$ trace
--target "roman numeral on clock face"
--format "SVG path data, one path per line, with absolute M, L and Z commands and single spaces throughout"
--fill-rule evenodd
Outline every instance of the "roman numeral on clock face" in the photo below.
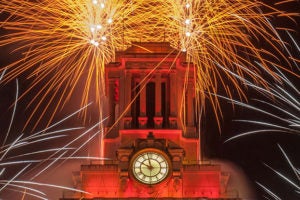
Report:
M 163 153 L 161 153 L 154 151 L 148 150 L 150 151 L 144 151 L 141 153 L 137 153 L 135 157 L 134 155 L 133 161 L 131 166 L 133 167 L 133 174 L 136 179 L 141 182 L 147 184 L 156 184 L 162 181 L 168 176 L 169 170 L 169 164 L 167 156 Z

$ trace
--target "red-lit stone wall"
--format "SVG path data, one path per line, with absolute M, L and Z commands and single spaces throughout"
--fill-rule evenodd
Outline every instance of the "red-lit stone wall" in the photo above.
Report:
M 186 198 L 201 197 L 216 198 L 220 198 L 220 169 L 218 166 L 208 165 L 204 166 L 196 165 L 183 166 L 182 177 L 171 177 L 160 184 L 151 186 L 145 185 L 136 181 L 131 177 L 124 179 L 120 178 L 117 165 L 84 165 L 81 172 L 82 180 L 82 189 L 92 194 L 90 195 L 86 195 L 85 198 L 94 198 L 98 197 L 113 198 L 128 198 L 139 197 L 143 198 L 154 197 L 163 197 Z
M 185 55 L 175 51 L 166 43 L 147 43 L 134 45 L 124 52 L 116 53 L 116 62 L 108 64 L 105 70 L 106 80 L 106 95 L 109 103 L 105 109 L 109 116 L 105 130 L 105 137 L 102 148 L 104 158 L 109 159 L 99 163 L 93 163 L 81 166 L 80 177 L 80 188 L 90 194 L 80 194 L 82 198 L 90 199 L 97 198 L 179 198 L 197 198 L 202 197 L 219 198 L 225 190 L 225 186 L 221 184 L 222 175 L 219 165 L 206 165 L 200 164 L 201 142 L 196 128 L 195 100 L 194 73 L 193 64 L 184 62 Z M 157 184 L 147 185 L 136 180 L 131 174 L 130 164 L 132 156 L 141 149 L 137 143 L 142 141 L 146 146 L 152 144 L 151 148 L 157 148 L 153 145 L 154 138 L 161 142 L 159 148 L 167 155 L 171 163 L 168 178 Z M 148 82 L 152 82 L 155 96 L 153 109 L 154 115 L 147 115 L 147 102 L 152 97 L 147 95 L 145 87 Z M 149 120 L 153 120 L 153 126 L 149 127 Z M 138 47 L 145 44 L 145 48 Z M 134 103 L 138 98 L 138 104 Z

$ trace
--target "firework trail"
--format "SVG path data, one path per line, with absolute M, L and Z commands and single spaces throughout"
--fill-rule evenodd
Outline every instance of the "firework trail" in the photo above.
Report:
M 133 42 L 139 41 L 148 42 L 169 42 L 177 51 L 186 53 L 187 62 L 193 62 L 197 69 L 195 88 L 199 106 L 203 107 L 206 99 L 212 104 L 217 120 L 221 112 L 219 101 L 212 93 L 217 93 L 221 90 L 225 91 L 230 99 L 236 92 L 239 99 L 247 99 L 245 92 L 238 79 L 229 73 L 233 72 L 243 77 L 250 77 L 255 83 L 264 87 L 268 86 L 262 75 L 262 70 L 250 60 L 257 60 L 269 74 L 273 74 L 275 79 L 278 79 L 268 66 L 272 64 L 280 67 L 279 63 L 283 62 L 290 63 L 286 56 L 280 52 L 285 44 L 280 38 L 276 28 L 270 22 L 270 18 L 288 18 L 293 21 L 292 17 L 299 14 L 281 11 L 275 7 L 292 2 L 290 1 L 280 1 L 271 6 L 257 0 L 253 1 L 225 0 L 220 1 L 196 0 L 89 0 L 50 0 L 34 1 L 4 0 L 0 6 L 2 13 L 2 21 L 0 26 L 5 32 L 0 42 L 0 46 L 14 46 L 14 54 L 21 54 L 20 58 L 7 66 L 7 77 L 2 81 L 7 82 L 25 74 L 32 84 L 21 98 L 36 88 L 39 88 L 29 105 L 36 105 L 27 123 L 37 115 L 36 126 L 48 112 L 52 112 L 49 124 L 56 114 L 73 98 L 77 90 L 81 93 L 80 99 L 81 105 L 85 105 L 92 101 L 99 111 L 99 118 L 103 116 L 102 110 L 105 94 L 104 67 L 106 63 L 114 61 L 115 51 L 125 50 Z M 257 43 L 263 41 L 269 48 L 258 47 Z M 222 64 L 228 71 L 220 70 L 216 63 Z M 86 109 L 81 116 L 86 117 Z M 40 107 L 44 110 L 37 114 Z M 51 105 L 55 105 L 55 109 L 51 109 Z
M 240 80 L 248 87 L 254 90 L 257 96 L 261 95 L 260 98 L 253 98 L 251 103 L 245 103 L 237 100 L 233 100 L 227 97 L 220 95 L 216 95 L 217 97 L 228 100 L 235 105 L 246 108 L 262 115 L 265 116 L 264 120 L 251 120 L 247 119 L 239 120 L 234 120 L 241 123 L 252 124 L 257 129 L 238 134 L 225 140 L 224 142 L 228 142 L 235 139 L 249 135 L 263 133 L 272 133 L 276 132 L 296 135 L 300 134 L 300 103 L 299 99 L 300 93 L 298 84 L 294 84 L 293 82 L 297 83 L 300 77 L 299 72 L 299 67 L 297 63 L 297 59 L 293 57 L 289 58 L 294 61 L 294 71 L 290 70 L 288 74 L 283 72 L 278 67 L 273 65 L 272 74 L 266 73 L 265 75 L 266 79 L 271 76 L 270 80 L 266 88 L 260 86 L 250 80 L 240 76 L 238 74 L 231 72 L 220 64 L 217 64 L 219 68 L 226 71 Z M 300 53 L 299 47 L 295 40 L 289 32 L 286 32 L 296 48 L 296 50 Z M 264 67 L 260 62 L 254 61 L 263 71 Z M 279 77 L 280 82 L 274 82 L 273 76 Z M 284 48 L 289 55 L 291 55 L 286 45 L 284 45 Z M 289 76 L 294 80 L 292 81 L 288 78 Z M 250 72 L 254 75 L 256 73 Z
M 278 143 L 278 147 L 280 150 L 285 159 L 293 173 L 296 178 L 297 182 L 296 183 L 290 178 L 279 171 L 275 169 L 268 165 L 269 164 L 263 163 L 263 164 L 273 172 L 277 175 L 276 176 L 285 181 L 285 183 L 286 183 L 293 188 L 294 192 L 299 194 L 300 192 L 300 176 L 299 169 L 296 168 L 283 148 Z M 278 195 L 273 192 L 266 186 L 262 184 L 257 181 L 257 185 L 263 189 L 269 196 L 276 200 L 280 200 L 283 199 L 278 196 L 280 195 Z
M 69 139 L 72 132 L 82 129 L 82 127 L 66 128 L 53 131 L 48 131 L 58 125 L 59 125 L 68 118 L 72 116 L 70 115 L 65 118 L 51 127 L 35 133 L 29 136 L 25 136 L 21 134 L 13 141 L 11 143 L 3 144 L 0 149 L 0 193 L 6 194 L 4 192 L 14 191 L 40 199 L 47 199 L 46 193 L 42 192 L 43 189 L 35 189 L 33 186 L 54 188 L 61 190 L 67 190 L 82 193 L 86 193 L 81 190 L 54 184 L 44 183 L 33 181 L 39 176 L 51 168 L 56 168 L 64 162 L 68 160 L 91 160 L 89 159 L 98 160 L 102 160 L 105 158 L 86 156 L 74 156 L 77 152 L 89 143 L 91 139 L 92 139 L 99 135 L 99 131 L 95 131 L 95 127 L 99 128 L 99 123 L 73 138 L 74 139 Z M 68 143 L 63 145 L 63 147 L 52 147 L 57 145 L 52 145 L 59 142 L 61 138 L 65 138 L 64 141 L 69 141 Z M 75 141 L 82 139 L 85 142 L 80 146 L 72 147 Z M 87 135 L 91 133 L 93 131 L 93 135 L 90 139 Z M 49 147 L 45 147 L 45 144 L 49 144 Z M 76 115 L 79 111 L 71 114 Z M 35 174 L 30 176 L 26 174 Z
M 93 139 L 101 134 L 99 130 L 97 130 L 102 121 L 98 122 L 93 126 L 82 132 L 83 127 L 59 128 L 58 127 L 63 125 L 63 123 L 76 115 L 84 109 L 91 105 L 90 104 L 66 116 L 58 122 L 54 123 L 42 130 L 29 135 L 12 133 L 13 120 L 17 106 L 17 101 L 15 101 L 7 133 L 0 136 L 4 139 L 0 148 L 0 197 L 6 193 L 15 192 L 14 198 L 19 194 L 23 194 L 23 197 L 28 196 L 37 199 L 48 199 L 47 193 L 42 191 L 51 188 L 61 191 L 63 190 L 81 193 L 85 193 L 87 192 L 75 188 L 54 184 L 39 182 L 35 181 L 36 178 L 47 172 L 51 168 L 56 168 L 64 162 L 68 160 L 91 160 L 102 160 L 105 158 L 86 156 L 75 156 L 75 154 L 85 146 Z M 17 80 L 15 97 L 18 99 L 18 82 Z M 74 142 L 83 140 L 84 142 L 79 146 Z M 3 78 L 6 72 L 3 72 L 0 77 Z M 64 141 L 61 147 L 61 138 Z M 90 138 L 90 134 L 94 135 Z
M 236 136 L 231 137 L 224 142 L 226 142 L 242 137 L 255 134 L 264 133 L 272 133 L 277 132 L 287 134 L 300 134 L 300 106 L 299 97 L 300 93 L 296 85 L 293 84 L 281 71 L 277 69 L 278 73 L 276 74 L 281 77 L 282 84 L 277 84 L 273 83 L 273 85 L 270 84 L 269 90 L 259 87 L 247 81 L 247 85 L 254 89 L 265 97 L 267 98 L 267 100 L 253 99 L 253 101 L 259 103 L 259 105 L 252 105 L 237 101 L 233 101 L 234 104 L 252 110 L 256 112 L 264 115 L 266 120 L 235 120 L 242 123 L 253 124 L 256 129 L 235 135 Z
M 30 136 L 24 136 L 24 133 L 17 136 L 15 140 L 10 143 L 4 143 L 0 148 L 0 189 L 0 193 L 4 194 L 11 190 L 22 193 L 26 193 L 27 195 L 42 199 L 47 199 L 43 197 L 44 193 L 31 187 L 30 185 L 42 185 L 54 188 L 65 189 L 71 190 L 79 192 L 78 190 L 57 185 L 46 184 L 30 181 L 22 180 L 22 176 L 35 168 L 36 164 L 40 164 L 46 162 L 47 160 L 45 156 L 49 153 L 54 152 L 65 150 L 64 151 L 72 150 L 72 148 L 43 148 L 43 150 L 37 151 L 32 151 L 32 147 L 37 144 L 41 143 L 46 144 L 43 142 L 51 143 L 60 138 L 67 137 L 63 133 L 74 130 L 78 130 L 80 128 L 73 128 L 71 129 L 63 129 L 56 131 L 51 132 L 47 132 L 47 130 L 43 130 L 44 133 L 37 133 Z
M 263 119 L 241 120 L 234 120 L 240 123 L 244 123 L 251 126 L 252 130 L 240 133 L 225 140 L 225 143 L 245 137 L 260 134 L 264 135 L 269 134 L 270 138 L 276 133 L 283 134 L 288 138 L 290 136 L 299 136 L 300 132 L 300 104 L 299 99 L 300 93 L 297 87 L 299 85 L 294 85 L 282 72 L 278 70 L 278 73 L 283 81 L 280 85 L 278 84 L 270 85 L 270 90 L 267 90 L 252 84 L 248 82 L 248 85 L 253 88 L 258 92 L 264 95 L 267 100 L 256 99 L 252 100 L 257 103 L 253 105 L 237 101 L 234 101 L 234 104 L 253 111 L 263 117 Z M 267 199 L 283 200 L 290 197 L 299 195 L 300 185 L 300 175 L 299 171 L 293 163 L 283 148 L 278 143 L 278 148 L 288 164 L 288 166 L 281 170 L 277 170 L 264 162 L 262 164 L 270 170 L 280 179 L 285 182 L 285 186 L 293 189 L 292 194 L 282 194 L 283 189 L 277 186 L 273 188 L 268 180 L 263 180 L 265 179 L 255 181 L 255 182 L 267 196 L 263 196 Z M 290 175 L 286 175 L 288 171 L 293 171 L 294 177 L 291 178 Z M 271 162 L 278 163 L 278 160 L 276 156 L 276 160 L 268 161 Z M 291 138 L 291 140 L 298 140 L 298 138 Z M 257 165 L 261 164 L 259 161 Z M 277 184 L 283 184 L 282 182 Z M 280 197 L 284 195 L 286 197 Z
M 300 94 L 298 82 L 299 80 L 299 66 L 297 65 L 298 59 L 290 57 L 290 59 L 294 61 L 294 74 L 287 74 L 283 72 L 275 66 L 272 66 L 274 70 L 272 71 L 280 78 L 281 82 L 279 83 L 270 80 L 268 89 L 259 86 L 252 82 L 241 77 L 236 74 L 232 74 L 240 79 L 248 86 L 255 91 L 260 98 L 252 99 L 251 103 L 245 103 L 238 101 L 232 101 L 228 98 L 219 96 L 220 97 L 229 100 L 238 106 L 254 112 L 256 116 L 260 116 L 259 119 L 252 119 L 234 120 L 240 123 L 251 125 L 251 130 L 238 134 L 227 139 L 225 142 L 229 142 L 241 138 L 258 134 L 269 135 L 271 137 L 279 132 L 280 135 L 284 134 L 286 138 L 293 136 L 299 136 L 300 132 L 300 103 L 299 98 Z M 268 180 L 260 180 L 255 182 L 267 196 L 263 196 L 267 199 L 271 199 L 280 200 L 292 195 L 296 196 L 299 194 L 300 186 L 300 176 L 299 171 L 293 163 L 281 145 L 277 144 L 281 154 L 283 155 L 288 167 L 284 168 L 284 173 L 280 170 L 275 169 L 270 165 L 264 162 L 262 164 L 270 170 L 280 179 L 286 183 L 286 186 L 293 188 L 293 194 L 286 194 L 284 198 L 281 197 L 283 188 L 272 188 L 271 183 L 266 183 Z M 296 52 L 300 52 L 299 47 L 291 33 L 286 32 L 294 45 Z M 287 171 L 291 171 L 294 177 L 290 177 L 290 175 L 286 175 Z M 291 53 L 287 50 L 287 46 L 283 46 L 291 57 Z M 259 62 L 256 62 L 259 67 L 264 68 Z M 276 163 L 278 161 L 276 156 L 276 160 L 269 161 Z M 290 139 L 287 144 L 287 146 L 291 143 Z

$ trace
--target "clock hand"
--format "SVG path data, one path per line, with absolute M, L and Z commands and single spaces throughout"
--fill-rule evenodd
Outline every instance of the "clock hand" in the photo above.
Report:
M 151 175 L 152 170 L 150 170 L 150 184 L 152 184 L 152 173 Z
M 152 166 L 149 165 L 144 163 L 144 162 L 140 164 L 143 165 L 144 165 L 148 167 L 148 168 Z
M 148 161 L 150 166 L 152 167 L 150 158 L 147 152 Z

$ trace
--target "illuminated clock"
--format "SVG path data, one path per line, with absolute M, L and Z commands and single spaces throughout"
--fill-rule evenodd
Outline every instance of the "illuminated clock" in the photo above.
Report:
M 139 181 L 145 184 L 149 184 L 150 185 L 159 183 L 167 178 L 170 172 L 170 167 L 171 167 L 169 158 L 166 154 L 158 150 L 154 149 L 144 149 L 133 156 L 131 165 L 132 171 L 133 176 Z

